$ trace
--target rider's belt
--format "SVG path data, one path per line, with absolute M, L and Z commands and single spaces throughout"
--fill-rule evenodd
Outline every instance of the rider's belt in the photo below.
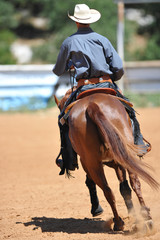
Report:
M 77 80 L 78 84 L 77 83 L 77 88 L 81 86 L 91 84 L 95 84 L 99 83 L 108 82 L 112 83 L 112 81 L 109 75 L 105 75 L 97 78 L 84 79 L 81 79 Z

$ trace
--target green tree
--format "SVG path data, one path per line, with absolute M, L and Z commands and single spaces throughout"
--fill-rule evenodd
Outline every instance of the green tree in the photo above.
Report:
M 15 17 L 14 18 L 14 13 L 15 9 L 13 4 L 9 2 L 7 2 L 3 0 L 1 0 L 0 5 L 0 29 L 13 28 L 17 26 L 17 21 Z
M 68 11 L 72 15 L 74 11 L 75 2 L 74 0 L 62 1 L 64 0 L 54 1 L 50 4 L 46 4 L 43 14 L 45 16 L 48 14 L 50 21 L 50 31 L 54 33 L 47 39 L 45 44 L 34 49 L 35 56 L 34 60 L 41 58 L 47 62 L 55 62 L 61 45 L 64 39 L 70 35 L 77 31 L 76 26 L 74 22 L 68 18 Z M 117 5 L 112 2 L 113 1 L 107 0 L 99 0 L 97 3 L 97 0 L 87 0 L 85 4 L 88 4 L 90 8 L 95 8 L 101 12 L 101 19 L 97 22 L 91 25 L 93 30 L 107 37 L 111 41 L 116 49 L 116 38 L 117 16 Z M 77 1 L 76 0 L 76 4 L 81 3 L 81 0 Z M 48 2 L 51 0 L 45 0 Z
M 82 2 L 82 0 L 61 0 L 0 0 L 0 42 L 1 56 L 5 56 L 5 53 L 12 58 L 9 52 L 11 41 L 6 37 L 5 42 L 5 46 L 1 39 L 2 31 L 6 30 L 6 35 L 10 32 L 12 36 L 14 35 L 23 38 L 44 38 L 46 43 L 34 49 L 35 56 L 33 61 L 44 62 L 55 62 L 59 49 L 64 39 L 76 31 L 75 23 L 68 18 L 67 13 L 73 14 L 75 4 L 82 3 Z M 160 20 L 160 4 L 134 4 L 132 5 L 125 5 L 125 7 L 131 7 L 141 9 L 143 9 L 145 15 L 149 14 L 154 16 L 154 21 L 152 24 L 142 28 L 132 23 L 127 22 L 126 25 L 125 41 L 126 51 L 126 56 L 125 60 L 131 60 L 160 59 L 160 36 L 159 32 Z M 113 0 L 85 0 L 83 3 L 86 3 L 91 8 L 95 8 L 101 12 L 101 19 L 97 22 L 91 25 L 93 30 L 107 37 L 116 49 L 117 14 L 117 4 L 115 4 Z M 134 34 L 140 34 L 148 41 L 146 48 L 134 53 L 135 54 L 130 53 L 127 47 L 130 37 Z M 49 23 L 47 25 L 45 30 L 40 30 L 35 28 L 29 20 L 33 17 L 42 17 L 47 18 Z M 14 40 L 15 36 L 11 39 Z M 3 60 L 1 60 L 2 64 Z
M 0 64 L 15 64 L 16 62 L 16 61 L 12 55 L 10 51 L 10 44 L 15 40 L 15 36 L 11 31 L 7 30 L 1 30 L 0 33 Z
M 141 4 L 127 5 L 127 7 L 133 7 L 143 11 L 143 16 L 145 16 L 149 15 L 153 16 L 153 21 L 152 23 L 145 26 L 138 26 L 137 28 L 137 32 L 135 32 L 136 35 L 136 33 L 142 36 L 146 39 L 147 39 L 147 44 L 145 48 L 137 51 L 136 50 L 133 57 L 137 60 L 156 60 L 160 59 L 160 36 L 159 32 L 160 20 L 160 3 L 150 3 L 148 4 Z

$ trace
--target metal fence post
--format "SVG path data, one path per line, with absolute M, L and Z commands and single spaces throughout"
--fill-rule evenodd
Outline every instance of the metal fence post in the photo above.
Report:
M 124 63 L 124 5 L 123 1 L 119 1 L 121 2 L 118 2 L 117 7 L 118 5 L 118 18 L 117 35 L 117 49 L 118 53 Z M 123 92 L 124 88 L 124 77 L 122 77 L 120 81 L 119 80 L 118 85 Z

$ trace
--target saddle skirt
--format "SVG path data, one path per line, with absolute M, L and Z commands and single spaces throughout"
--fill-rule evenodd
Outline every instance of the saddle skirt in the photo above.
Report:
M 89 89 L 85 91 L 80 93 L 77 98 L 77 99 L 81 99 L 87 96 L 91 95 L 95 93 L 101 93 L 110 94 L 116 96 L 116 94 L 117 94 L 115 90 L 111 88 L 92 88 L 94 89 Z

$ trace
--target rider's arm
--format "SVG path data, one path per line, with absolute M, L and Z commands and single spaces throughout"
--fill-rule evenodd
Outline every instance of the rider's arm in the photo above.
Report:
M 53 71 L 56 75 L 60 76 L 61 75 L 66 71 L 68 70 L 67 68 L 67 64 L 69 56 L 69 52 L 67 47 L 63 44 L 62 44 L 57 60 L 55 65 L 53 69 Z
M 123 75 L 124 73 L 123 67 L 123 63 L 120 57 L 110 42 L 111 41 L 108 41 L 108 45 L 106 49 L 105 50 L 106 56 L 106 60 L 110 67 L 110 69 L 113 74 L 111 76 L 112 80 L 115 81 L 119 80 Z

